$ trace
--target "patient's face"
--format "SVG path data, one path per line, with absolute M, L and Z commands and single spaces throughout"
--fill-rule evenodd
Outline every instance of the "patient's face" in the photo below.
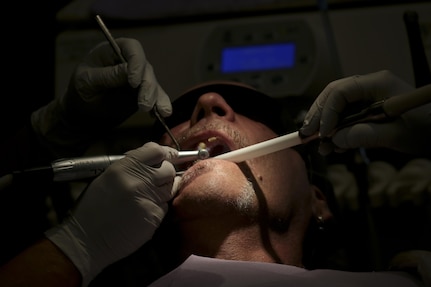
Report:
M 180 219 L 190 219 L 206 217 L 221 218 L 231 218 L 244 215 L 255 217 L 262 208 L 262 204 L 268 208 L 271 218 L 276 220 L 290 218 L 293 213 L 307 221 L 311 215 L 311 189 L 307 177 L 305 164 L 299 154 L 291 148 L 247 161 L 245 165 L 211 158 L 199 161 L 190 166 L 184 174 L 177 194 L 173 201 L 172 208 Z M 190 120 L 172 128 L 171 131 L 180 144 L 182 150 L 194 150 L 201 146 L 208 148 L 212 157 L 226 151 L 233 150 L 278 136 L 267 126 L 236 113 L 218 93 L 206 93 L 199 98 Z M 175 146 L 166 134 L 162 137 L 161 144 Z

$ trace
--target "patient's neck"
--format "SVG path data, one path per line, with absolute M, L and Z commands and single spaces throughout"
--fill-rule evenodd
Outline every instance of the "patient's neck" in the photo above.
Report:
M 186 222 L 182 222 L 181 226 L 182 246 L 182 252 L 184 259 L 192 254 L 209 257 L 232 260 L 249 261 L 267 262 L 287 264 L 297 266 L 302 266 L 302 239 L 297 236 L 292 236 L 290 230 L 280 234 L 262 227 L 256 222 L 252 223 L 244 221 L 234 220 L 219 220 L 221 219 L 208 220 L 208 218 Z

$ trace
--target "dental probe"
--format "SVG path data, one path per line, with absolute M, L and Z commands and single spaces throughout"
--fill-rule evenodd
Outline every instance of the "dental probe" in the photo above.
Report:
M 115 41 L 111 34 L 99 15 L 96 15 L 95 18 L 105 36 L 115 52 L 119 56 L 122 63 L 126 63 L 127 62 L 125 58 L 123 56 L 121 52 L 121 50 L 117 43 Z
M 182 149 L 181 148 L 178 142 L 175 138 L 174 136 L 165 122 L 163 118 L 159 113 L 157 108 L 158 107 L 154 106 L 153 111 L 154 114 L 160 123 L 164 128 L 175 145 L 177 149 L 178 150 Z
M 126 59 L 123 56 L 120 48 L 99 15 L 96 15 L 95 18 L 106 38 L 118 56 L 119 56 L 122 63 L 127 63 Z M 173 135 L 163 119 L 159 113 L 156 106 L 154 106 L 152 110 L 152 111 L 156 118 L 162 125 L 165 130 L 166 131 L 178 150 L 180 150 L 180 146 L 178 142 Z

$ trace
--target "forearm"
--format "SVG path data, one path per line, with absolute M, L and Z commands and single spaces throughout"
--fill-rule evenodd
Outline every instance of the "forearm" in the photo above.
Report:
M 81 285 L 81 275 L 79 271 L 57 246 L 47 239 L 42 239 L 32 246 L 28 248 L 4 265 L 0 267 L 0 286 L 7 286 L 11 287 L 18 286 L 42 286 L 46 287 L 55 286 L 71 287 L 73 286 L 77 287 Z

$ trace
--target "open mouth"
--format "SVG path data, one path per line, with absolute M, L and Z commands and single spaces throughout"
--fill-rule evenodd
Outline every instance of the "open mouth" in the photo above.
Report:
M 229 145 L 228 143 L 221 138 L 219 137 L 213 136 L 203 140 L 201 140 L 193 145 L 195 150 L 204 149 L 206 149 L 209 153 L 209 158 L 228 152 L 232 150 Z M 177 171 L 183 171 L 187 169 L 200 160 L 195 160 L 193 161 L 185 162 L 180 164 L 176 166 Z

